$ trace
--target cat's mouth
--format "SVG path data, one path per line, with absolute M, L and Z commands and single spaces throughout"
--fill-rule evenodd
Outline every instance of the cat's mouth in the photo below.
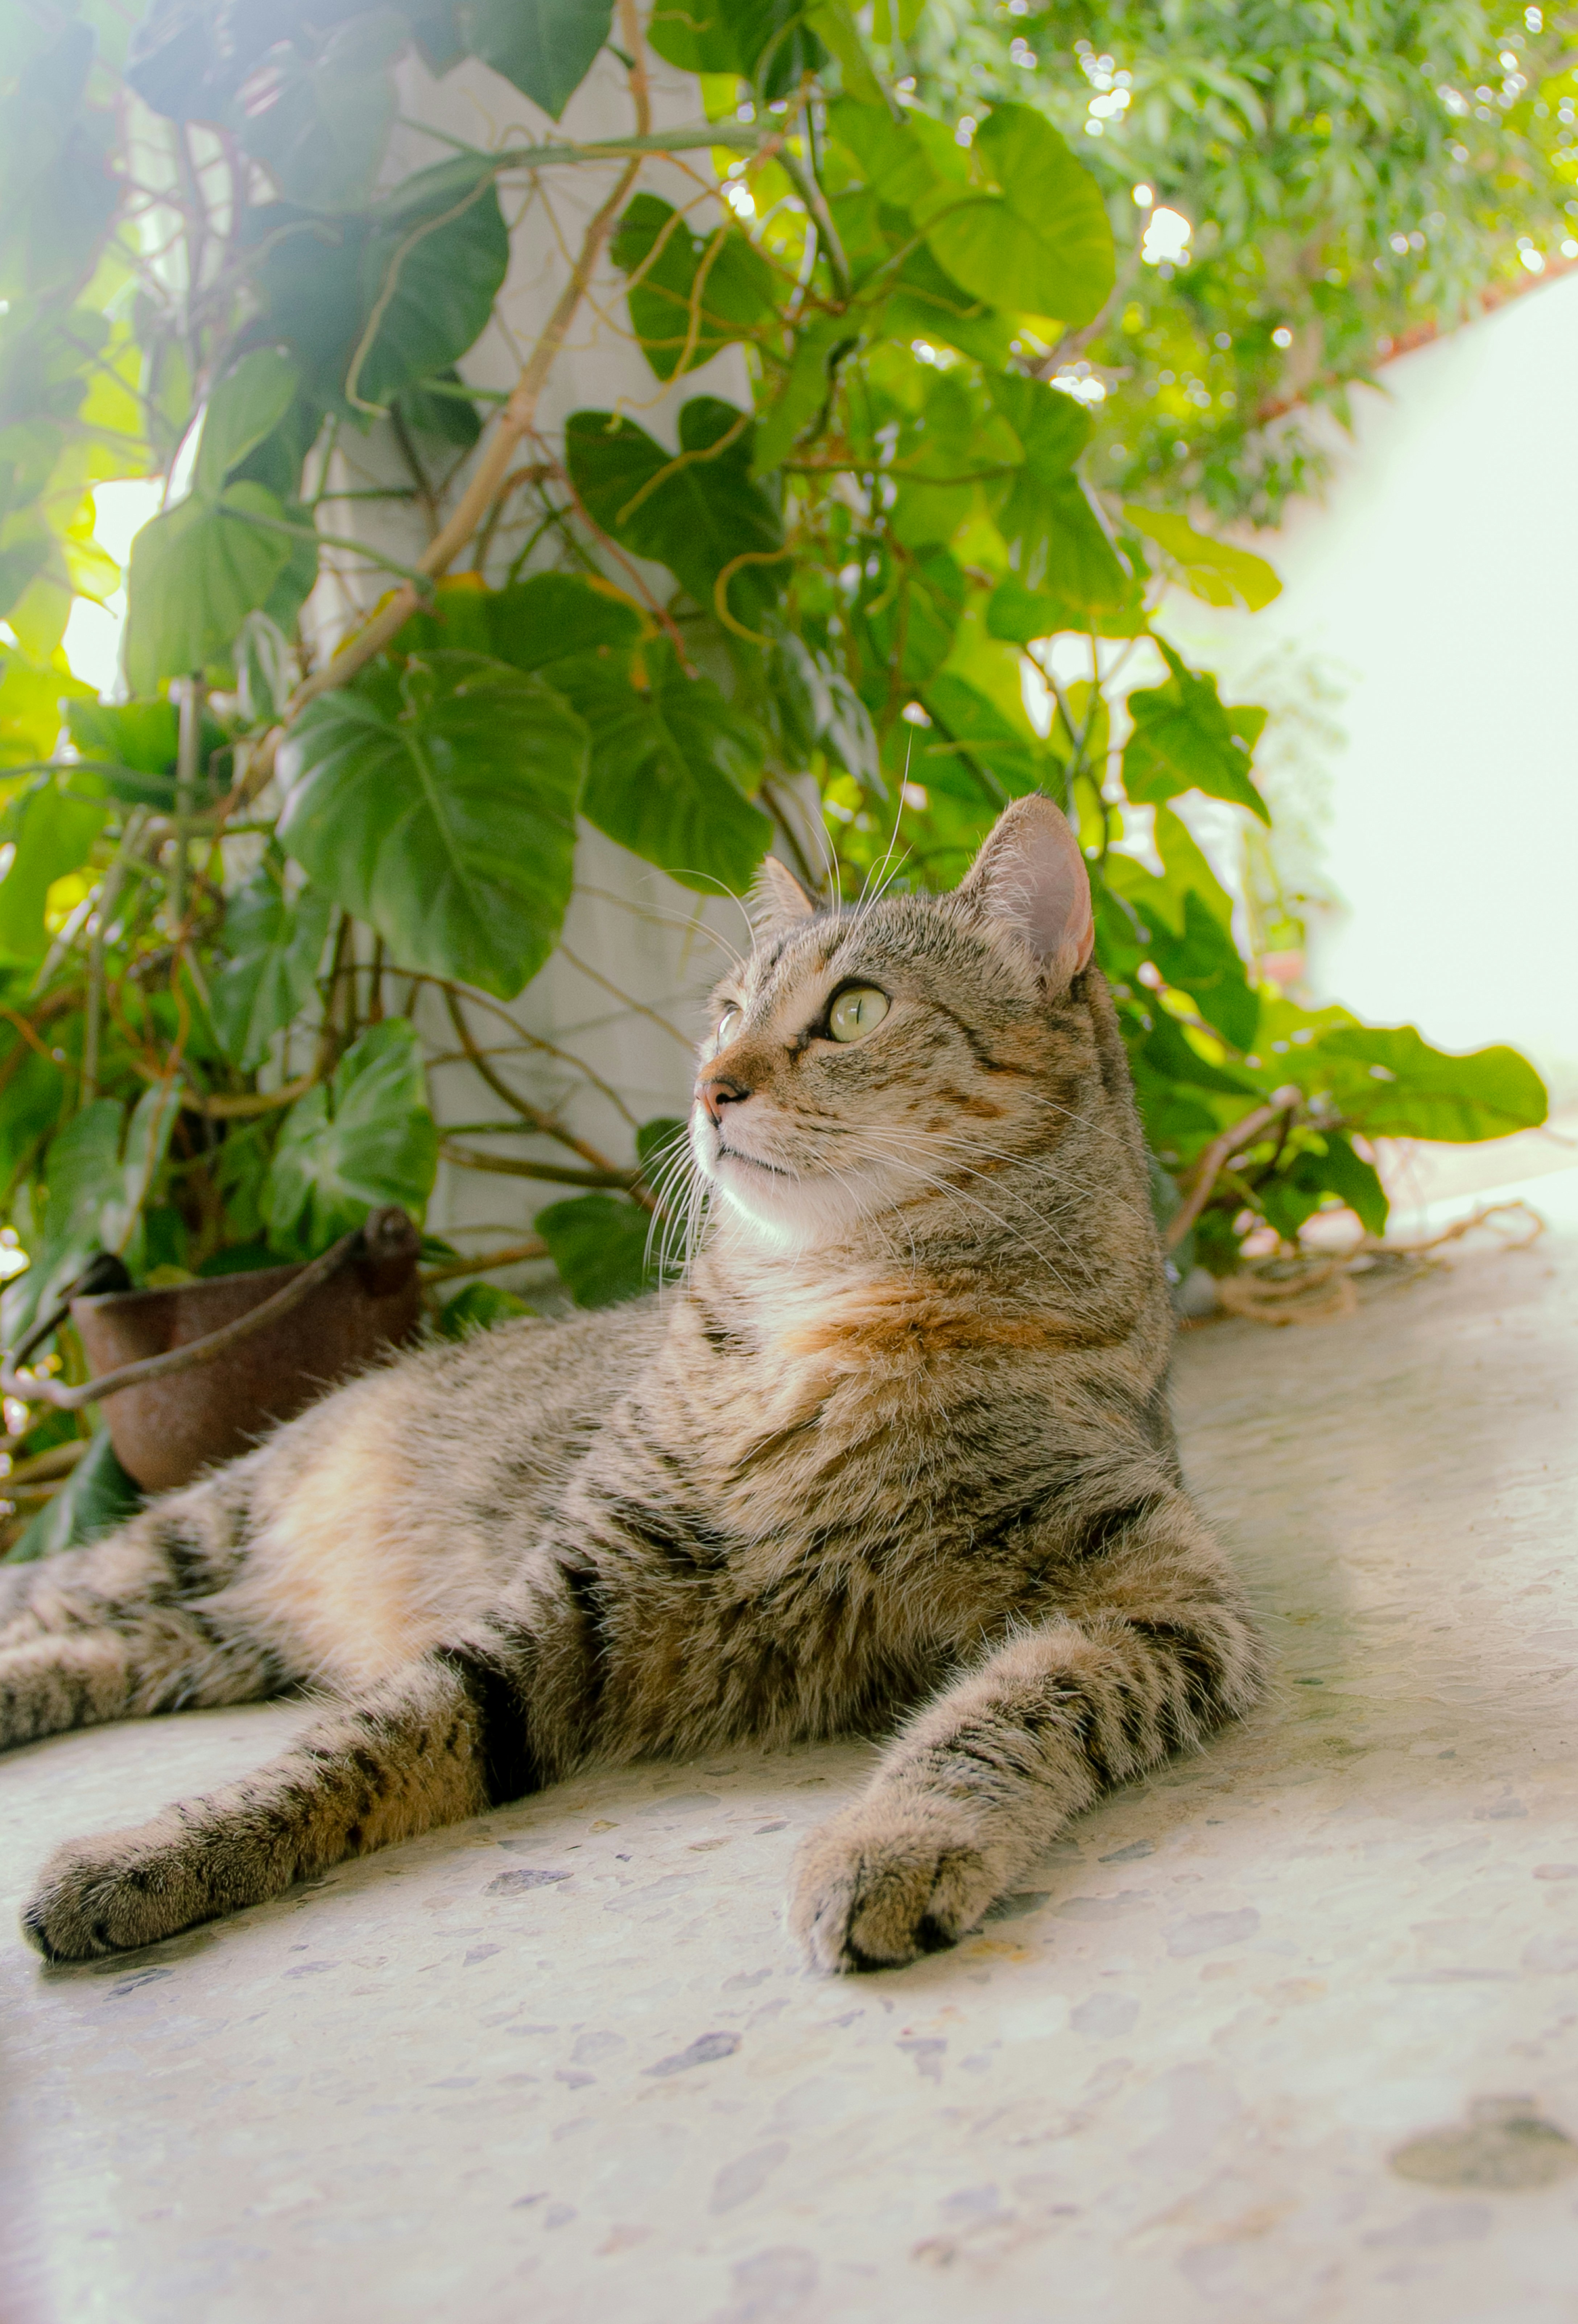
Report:
M 753 1169 L 788 1180 L 795 1178 L 798 1174 L 764 1161 L 736 1148 L 727 1145 L 720 1136 L 716 1141 L 715 1158 L 719 1161 L 733 1161 L 742 1163 Z

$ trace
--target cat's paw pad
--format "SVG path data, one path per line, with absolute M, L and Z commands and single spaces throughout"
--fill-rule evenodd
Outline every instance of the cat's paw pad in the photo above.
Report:
M 807 1841 L 797 1863 L 790 1901 L 790 1924 L 814 1967 L 834 1972 L 896 1967 L 952 1945 L 976 1925 L 1003 1884 L 961 1818 L 958 1829 L 938 1817 L 884 1815 L 863 1805 L 822 1828 Z
M 68 1844 L 49 1859 L 21 1916 L 23 1934 L 47 1961 L 57 1962 L 80 1960 L 155 1943 L 200 1916 L 179 1859 L 166 1846 L 152 1845 L 134 1832 Z

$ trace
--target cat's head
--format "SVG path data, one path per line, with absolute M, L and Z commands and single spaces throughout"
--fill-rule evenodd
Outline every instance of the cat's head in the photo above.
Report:
M 703 1043 L 689 1132 L 695 1160 L 730 1214 L 785 1250 L 823 1246 L 935 1193 L 972 1186 L 990 1204 L 993 1172 L 1052 1147 L 1070 1110 L 1069 1050 L 1055 1004 L 1089 963 L 1094 936 L 1087 870 L 1066 816 L 1047 799 L 1035 795 L 1014 802 L 998 821 L 964 881 L 950 895 L 889 894 L 855 907 L 821 910 L 782 865 L 769 858 L 752 916 L 757 939 L 752 954 L 714 991 L 712 1035 Z

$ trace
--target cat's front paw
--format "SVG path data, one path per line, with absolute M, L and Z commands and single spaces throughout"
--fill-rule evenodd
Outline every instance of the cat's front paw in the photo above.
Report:
M 866 1800 L 829 1822 L 807 1840 L 797 1860 L 790 1898 L 789 1923 L 814 1966 L 831 1973 L 896 1967 L 952 1945 L 975 1926 L 1005 1883 L 980 1843 L 970 1817 L 952 1811 Z
M 22 1914 L 23 1932 L 47 1961 L 73 1961 L 147 1946 L 207 1915 L 180 1851 L 137 1831 L 67 1844 L 48 1861 Z

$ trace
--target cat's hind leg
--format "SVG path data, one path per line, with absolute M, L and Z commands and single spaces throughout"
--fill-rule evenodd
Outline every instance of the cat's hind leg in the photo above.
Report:
M 0 1572 L 0 1749 L 78 1727 L 184 1709 L 252 1700 L 277 1692 L 296 1674 L 282 1669 L 272 1653 L 208 1609 L 207 1601 L 234 1576 L 245 1547 L 248 1462 L 159 1502 L 104 1540 Z
M 39 1637 L 118 1625 L 145 1609 L 212 1594 L 234 1579 L 245 1552 L 252 1497 L 266 1451 L 245 1457 L 196 1483 L 160 1499 L 123 1526 L 98 1541 L 23 1563 L 0 1563 L 0 1651 Z
M 244 1637 L 228 1636 L 195 1609 L 150 1608 L 115 1625 L 42 1635 L 0 1650 L 0 1750 L 78 1728 L 171 1711 L 256 1700 L 279 1691 L 284 1677 L 269 1652 Z
M 1126 1511 L 1100 1557 L 1073 1574 L 1059 1614 L 1016 1635 L 927 1705 L 892 1745 L 863 1796 L 810 1837 L 797 1861 L 790 1922 L 814 1965 L 833 1971 L 894 1967 L 957 1941 L 1023 1874 L 1072 1816 L 1090 1807 L 1105 1787 L 1132 1779 L 1254 1704 L 1264 1686 L 1265 1650 L 1226 1561 L 1186 1496 L 1174 1490 Z

